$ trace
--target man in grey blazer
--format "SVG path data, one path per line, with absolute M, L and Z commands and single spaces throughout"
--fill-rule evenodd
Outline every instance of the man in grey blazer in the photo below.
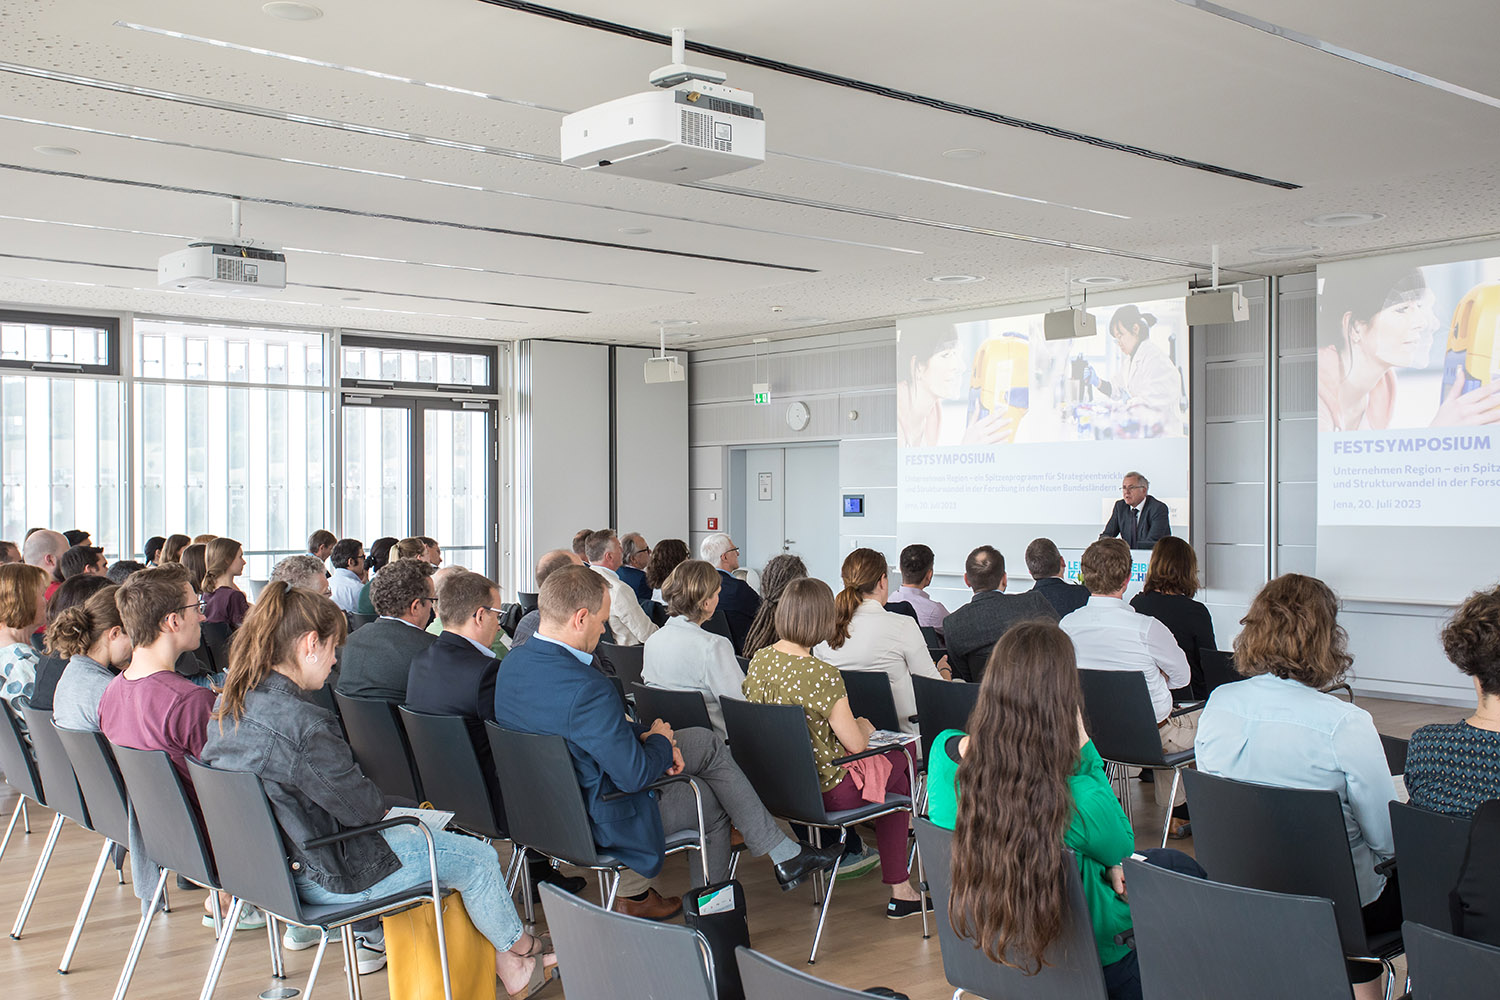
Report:
M 1115 502 L 1109 519 L 1099 537 L 1121 537 L 1130 548 L 1150 550 L 1159 539 L 1171 534 L 1168 506 L 1148 494 L 1149 482 L 1142 474 L 1133 471 L 1127 473 L 1122 479 L 1122 499 Z
M 1044 596 L 1033 591 L 1010 596 L 1004 592 L 1008 583 L 1003 556 L 993 546 L 985 545 L 973 550 L 966 559 L 964 580 L 974 593 L 973 599 L 947 616 L 943 622 L 943 633 L 954 678 L 978 683 L 981 679 L 993 645 L 1013 625 L 1026 621 L 1058 622 L 1058 614 Z
M 340 672 L 336 690 L 342 695 L 383 700 L 395 704 L 405 703 L 411 660 L 435 643 L 435 637 L 425 631 L 436 599 L 436 592 L 432 577 L 435 567 L 424 560 L 407 558 L 392 561 L 377 574 L 371 587 L 371 599 L 379 618 L 351 633 L 340 653 Z

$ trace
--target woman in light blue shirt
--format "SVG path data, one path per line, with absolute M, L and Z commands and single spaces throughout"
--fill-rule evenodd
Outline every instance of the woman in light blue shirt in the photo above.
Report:
M 1378 733 L 1368 712 L 1321 690 L 1339 681 L 1351 665 L 1345 630 L 1337 624 L 1338 599 L 1323 581 L 1290 573 L 1268 583 L 1253 601 L 1234 644 L 1236 669 L 1248 679 L 1216 688 L 1202 713 L 1196 740 L 1196 763 L 1201 770 L 1235 779 L 1292 788 L 1333 790 L 1340 796 L 1367 929 L 1373 932 L 1398 929 L 1402 920 L 1396 884 L 1374 870 L 1377 863 L 1395 854 L 1387 804 L 1397 797 Z M 1377 996 L 1381 966 L 1377 963 L 1350 963 L 1356 997 Z
M 713 727 L 722 738 L 725 732 L 719 698 L 724 695 L 740 697 L 744 674 L 737 662 L 732 645 L 727 638 L 704 630 L 701 624 L 712 616 L 718 605 L 722 577 L 711 564 L 702 560 L 686 560 L 678 565 L 664 581 L 662 591 L 671 616 L 666 625 L 645 640 L 643 656 L 643 681 L 653 686 L 670 689 L 699 691 L 703 695 Z

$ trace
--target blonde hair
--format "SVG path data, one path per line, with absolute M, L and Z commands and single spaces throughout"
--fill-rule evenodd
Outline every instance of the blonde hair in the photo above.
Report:
M 44 591 L 50 581 L 48 572 L 40 567 L 24 563 L 0 564 L 0 625 L 12 628 L 24 628 L 34 624 L 36 616 L 36 601 L 38 593 Z
M 722 583 L 718 570 L 711 564 L 702 560 L 685 560 L 676 566 L 663 583 L 662 591 L 669 615 L 683 617 L 696 624 L 700 623 L 707 617 L 703 610 L 703 604 L 721 589 Z
M 202 593 L 208 595 L 218 588 L 217 580 L 227 573 L 242 551 L 242 544 L 233 539 L 225 537 L 217 537 L 207 543 L 205 555 L 205 571 L 200 588 Z

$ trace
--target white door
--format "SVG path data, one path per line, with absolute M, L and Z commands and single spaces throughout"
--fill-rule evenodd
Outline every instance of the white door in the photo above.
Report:
M 785 448 L 759 448 L 745 452 L 744 482 L 737 485 L 744 500 L 745 519 L 743 536 L 734 536 L 735 542 L 741 547 L 740 564 L 759 572 L 771 558 L 782 553 L 786 536 L 785 515 Z
M 800 556 L 806 565 L 810 576 L 824 580 L 836 592 L 842 588 L 840 577 L 839 536 L 841 501 L 839 486 L 839 450 L 836 444 L 787 448 L 785 456 L 785 550 Z

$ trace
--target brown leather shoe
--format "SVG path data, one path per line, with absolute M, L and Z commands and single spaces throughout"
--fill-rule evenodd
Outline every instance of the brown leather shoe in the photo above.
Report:
M 682 905 L 680 896 L 663 897 L 653 888 L 648 890 L 646 898 L 642 900 L 635 900 L 624 897 L 617 898 L 615 907 L 616 911 L 631 916 L 658 921 L 670 919 L 681 912 Z

